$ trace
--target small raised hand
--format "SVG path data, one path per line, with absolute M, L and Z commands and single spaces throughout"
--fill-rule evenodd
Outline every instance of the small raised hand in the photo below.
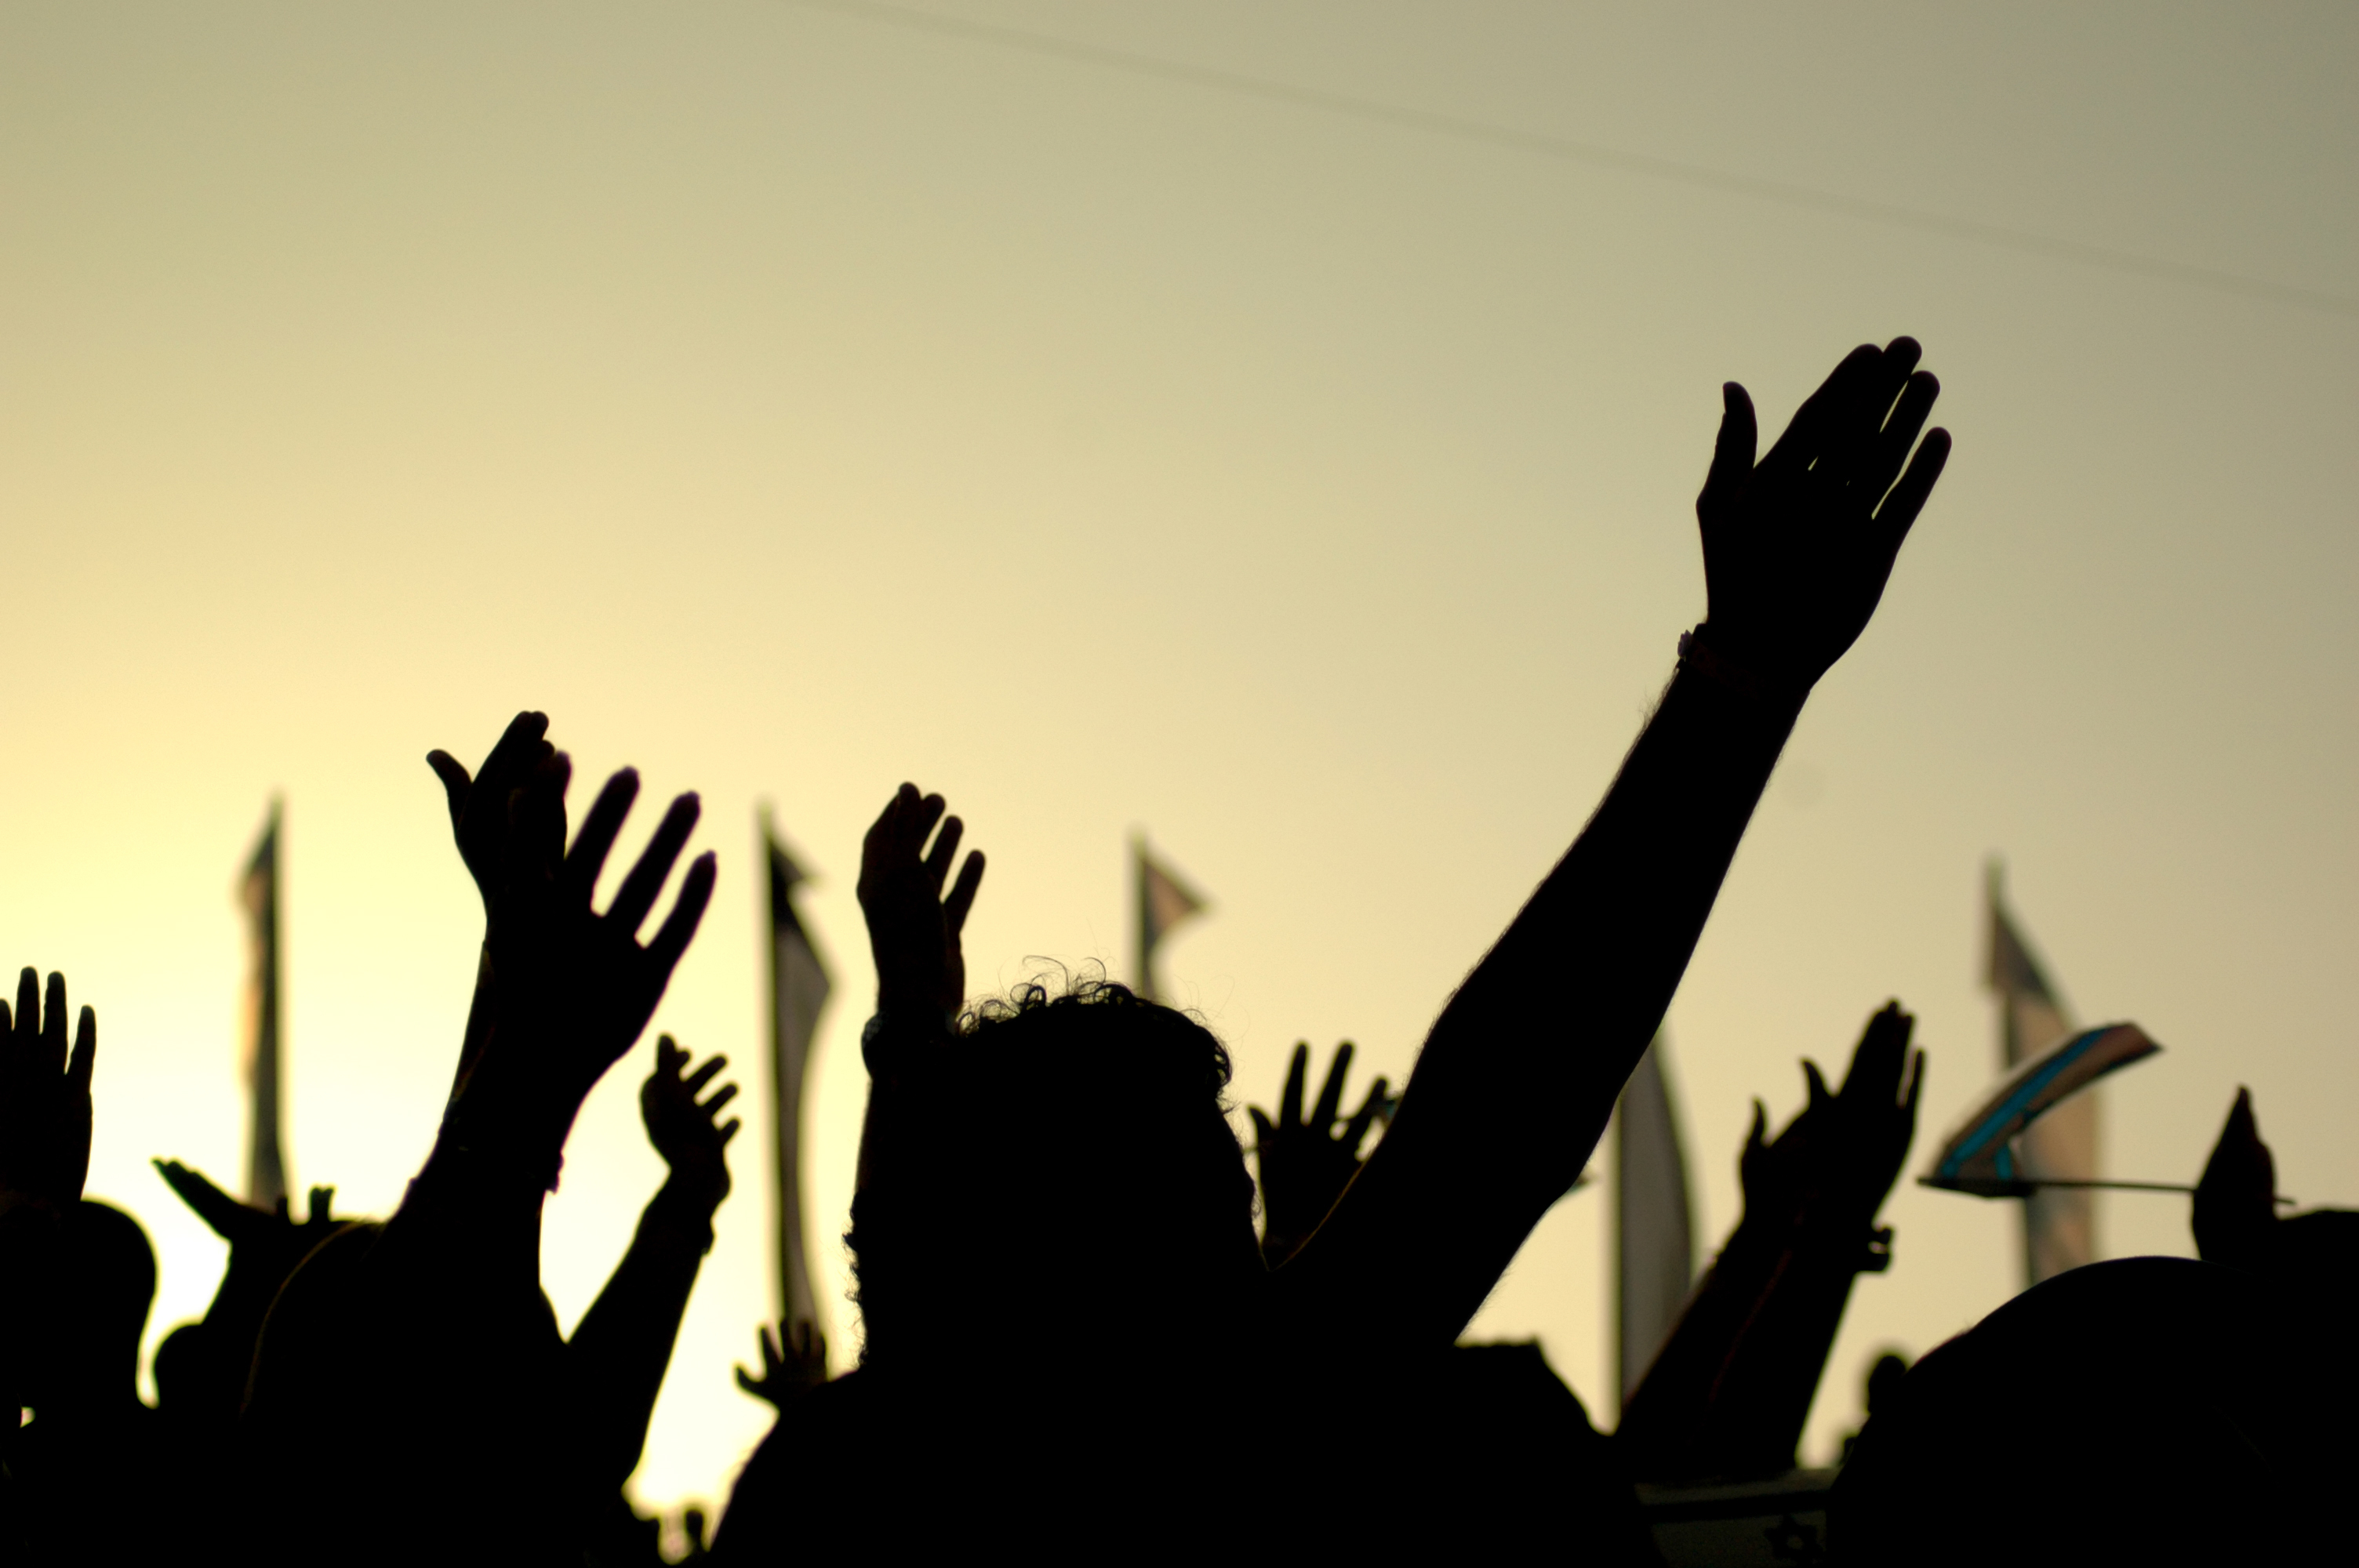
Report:
M 67 982 L 60 972 L 49 975 L 45 1009 L 38 974 L 29 966 L 20 975 L 14 1013 L 0 1000 L 0 1215 L 24 1206 L 59 1214 L 79 1201 L 88 1173 L 92 1129 L 91 1087 L 96 1047 L 96 1014 L 86 1005 L 81 1011 L 71 1050 L 67 1042 Z
M 1949 434 L 1936 427 L 1917 443 L 1940 388 L 1935 376 L 1917 369 L 1920 346 L 1904 336 L 1884 348 L 1864 344 L 1849 354 L 1796 415 L 1767 455 L 1756 463 L 1756 422 L 1748 394 L 1735 382 L 1723 386 L 1724 412 L 1709 475 L 1697 503 L 1710 605 L 1703 635 L 1714 653 L 1799 695 L 1853 644 L 1873 614 L 1905 538 L 1938 480 L 1951 449 Z
M 961 818 L 946 815 L 943 796 L 920 794 L 914 784 L 903 783 L 864 838 L 857 893 L 868 928 L 877 973 L 879 1014 L 951 1018 L 965 1000 L 965 978 L 962 934 L 986 868 L 981 851 L 970 851 L 952 883 L 949 876 L 964 831 Z
M 2193 1195 L 2191 1221 L 2199 1256 L 2205 1261 L 2248 1269 L 2265 1268 L 2278 1230 L 2275 1195 L 2276 1174 L 2272 1152 L 2259 1135 L 2249 1090 L 2241 1087 Z
M 1257 1107 L 1247 1107 L 1254 1129 L 1265 1218 L 1263 1250 L 1266 1261 L 1273 1268 L 1293 1254 L 1326 1217 L 1363 1164 L 1361 1151 L 1373 1124 L 1387 1108 L 1388 1081 L 1379 1076 L 1347 1122 L 1339 1111 L 1355 1047 L 1349 1041 L 1339 1044 L 1310 1116 L 1302 1112 L 1310 1048 L 1307 1041 L 1296 1045 L 1275 1122 Z
M 292 1218 L 288 1199 L 281 1197 L 270 1210 L 245 1203 L 226 1193 L 203 1173 L 177 1161 L 158 1159 L 150 1162 L 178 1196 L 217 1235 L 235 1248 L 255 1248 L 291 1253 L 288 1267 L 340 1224 L 331 1216 L 335 1190 L 332 1186 L 314 1186 L 309 1190 L 307 1217 L 300 1222 Z
M 739 1092 L 736 1084 L 725 1083 L 701 1102 L 698 1098 L 728 1064 L 725 1056 L 714 1055 L 690 1072 L 690 1053 L 679 1047 L 668 1033 L 658 1038 L 657 1065 L 641 1090 L 642 1117 L 649 1141 L 670 1172 L 669 1186 L 710 1208 L 717 1207 L 732 1189 L 724 1149 L 741 1128 L 737 1118 L 720 1123 L 717 1116 Z
M 757 1377 L 741 1365 L 734 1369 L 740 1389 L 781 1410 L 792 1400 L 826 1381 L 826 1341 L 809 1320 L 799 1320 L 790 1325 L 779 1325 L 785 1332 L 765 1325 L 758 1334 L 763 1369 Z

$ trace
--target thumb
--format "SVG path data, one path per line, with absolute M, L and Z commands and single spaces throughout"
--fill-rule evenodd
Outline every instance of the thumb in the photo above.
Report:
M 448 810 L 454 830 L 460 824 L 473 780 L 467 769 L 449 753 L 439 749 L 429 753 L 426 760 L 444 787 Z
M 1698 503 L 1699 513 L 1724 504 L 1746 482 L 1754 468 L 1758 429 L 1750 398 L 1741 384 L 1732 382 L 1723 384 L 1723 416 L 1718 432 L 1712 463 Z

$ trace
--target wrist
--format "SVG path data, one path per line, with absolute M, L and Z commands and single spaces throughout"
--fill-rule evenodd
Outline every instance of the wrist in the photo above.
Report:
M 1678 639 L 1679 670 L 1729 693 L 1766 716 L 1790 719 L 1799 713 L 1814 683 L 1784 662 L 1765 654 L 1742 636 L 1707 620 Z

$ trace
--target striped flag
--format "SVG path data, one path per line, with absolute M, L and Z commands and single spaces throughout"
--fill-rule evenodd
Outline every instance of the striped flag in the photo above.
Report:
M 1991 862 L 1986 887 L 1988 934 L 1987 984 L 1998 999 L 2001 1067 L 2009 1076 L 2041 1057 L 2075 1032 L 2071 1018 L 2006 908 L 2001 863 Z M 2026 1288 L 2096 1260 L 2093 1195 L 2086 1189 L 2042 1187 L 2024 1200 L 2024 1279 Z M 2091 1088 L 2061 1101 L 2023 1130 L 2019 1144 L 2022 1176 L 2091 1181 L 2098 1175 L 2097 1096 Z
M 1172 928 L 1206 907 L 1206 902 L 1150 855 L 1143 835 L 1133 841 L 1136 900 L 1136 944 L 1133 989 L 1143 998 L 1155 1000 L 1158 993 L 1155 977 L 1154 958 L 1158 947 Z
M 788 1324 L 809 1322 L 822 1332 L 807 1242 L 806 1216 L 799 1173 L 803 1089 L 816 1023 L 831 990 L 827 970 L 794 908 L 793 890 L 806 876 L 780 843 L 766 810 L 760 823 L 768 870 L 772 1042 L 771 1072 L 776 1214 L 780 1300 L 784 1320 Z
M 1689 1176 L 1669 1083 L 1666 1041 L 1658 1034 L 1625 1086 L 1614 1114 L 1615 1238 L 1617 1270 L 1617 1333 L 1621 1398 L 1629 1399 L 1679 1319 L 1692 1283 L 1693 1257 Z
M 248 1152 L 245 1198 L 250 1205 L 269 1210 L 288 1195 L 282 1132 L 282 1082 L 279 942 L 279 845 L 282 803 L 274 797 L 262 835 L 239 883 L 239 900 L 247 917 L 249 965 L 245 1003 L 243 1066 L 249 1092 Z

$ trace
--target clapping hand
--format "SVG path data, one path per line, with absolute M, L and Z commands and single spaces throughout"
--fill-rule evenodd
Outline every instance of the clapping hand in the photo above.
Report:
M 739 1388 L 781 1410 L 793 1399 L 826 1381 L 826 1342 L 811 1322 L 799 1320 L 784 1334 L 766 1325 L 758 1332 L 763 1369 L 758 1378 L 741 1365 L 734 1370 Z
M 712 895 L 715 869 L 710 851 L 691 861 L 670 914 L 645 946 L 637 937 L 700 816 L 695 795 L 678 795 L 603 915 L 591 903 L 595 883 L 639 790 L 638 775 L 628 768 L 613 774 L 587 813 L 569 851 L 564 846 L 570 758 L 547 747 L 545 716 L 527 712 L 512 722 L 476 778 L 445 752 L 428 759 L 444 785 L 457 844 L 485 901 L 487 917 L 486 950 L 495 994 L 495 1043 L 469 1082 L 491 1073 L 500 1085 L 496 1098 L 535 1104 L 565 1127 L 593 1084 L 638 1038 L 697 928 Z
M 1339 1111 L 1354 1046 L 1349 1041 L 1339 1045 L 1312 1112 L 1306 1119 L 1302 1112 L 1310 1048 L 1306 1041 L 1295 1048 L 1275 1123 L 1258 1108 L 1247 1107 L 1254 1127 L 1265 1217 L 1264 1257 L 1273 1267 L 1284 1261 L 1322 1222 L 1363 1164 L 1360 1151 L 1370 1129 L 1387 1106 L 1388 1081 L 1379 1076 L 1347 1123 Z
M 87 1005 L 82 1009 L 71 1052 L 67 1049 L 67 985 L 61 973 L 49 974 L 44 1010 L 38 971 L 28 967 L 21 972 L 13 1019 L 5 1003 L 0 1000 L 0 1215 L 22 1206 L 59 1213 L 79 1201 L 87 1177 L 92 1130 L 91 1087 L 96 1045 L 95 1014 Z
M 1916 442 L 1940 389 L 1932 374 L 1916 370 L 1921 350 L 1914 341 L 1900 337 L 1883 349 L 1865 344 L 1851 352 L 1796 414 L 1783 436 L 1756 465 L 1756 422 L 1748 395 L 1734 382 L 1723 386 L 1724 413 L 1707 481 L 1697 503 L 1710 602 L 1703 635 L 1714 654 L 1799 695 L 1854 643 L 1876 608 L 1898 550 L 1941 472 L 1951 445 L 1947 431 L 1936 428 Z
M 1806 1108 L 1771 1141 L 1765 1141 L 1766 1112 L 1759 1102 L 1739 1166 L 1747 1222 L 1808 1226 L 1833 1236 L 1864 1233 L 1896 1180 L 1912 1141 L 1924 1076 L 1924 1053 L 1910 1049 L 1915 1020 L 1894 1000 L 1869 1019 L 1840 1092 L 1831 1093 L 1815 1062 L 1802 1063 L 1809 1094 Z
M 903 784 L 864 838 L 857 893 L 868 928 L 878 979 L 878 1011 L 884 1015 L 952 1017 L 964 1000 L 966 982 L 961 935 L 984 872 L 985 860 L 980 851 L 969 852 L 946 896 L 944 889 L 962 836 L 963 823 L 955 816 L 945 816 L 946 804 L 940 795 L 920 795 L 915 784 Z
M 718 1113 L 739 1093 L 737 1085 L 727 1082 L 701 1102 L 698 1097 L 727 1065 L 726 1056 L 715 1055 L 689 1073 L 690 1055 L 668 1034 L 658 1037 L 657 1065 L 641 1090 L 642 1116 L 649 1141 L 669 1167 L 671 1186 L 710 1209 L 716 1208 L 731 1190 L 724 1149 L 741 1128 L 737 1118 L 717 1123 Z

